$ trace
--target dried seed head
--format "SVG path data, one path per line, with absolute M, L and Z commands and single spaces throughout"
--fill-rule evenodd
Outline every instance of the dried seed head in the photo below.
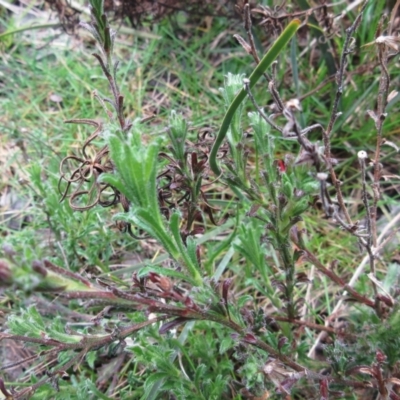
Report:
M 362 150 L 358 152 L 357 155 L 360 161 L 361 160 L 365 160 L 368 156 L 366 152 Z
M 376 38 L 375 43 L 379 45 L 385 45 L 397 52 L 399 51 L 399 49 L 400 37 L 396 36 L 378 36 L 380 37 Z
M 302 111 L 302 108 L 299 99 L 295 98 L 286 102 L 286 107 L 293 112 L 296 111 Z
M 316 176 L 318 180 L 322 181 L 326 181 L 328 177 L 328 174 L 323 172 L 320 172 L 319 174 L 318 172 Z

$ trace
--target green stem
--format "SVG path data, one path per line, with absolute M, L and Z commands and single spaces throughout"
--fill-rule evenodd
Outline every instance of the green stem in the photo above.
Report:
M 250 76 L 250 88 L 252 88 L 255 84 L 258 81 L 265 71 L 277 57 L 296 32 L 300 25 L 300 20 L 296 19 L 291 21 L 272 46 L 254 70 Z M 222 174 L 217 162 L 217 153 L 226 135 L 234 115 L 240 105 L 246 96 L 246 91 L 243 87 L 236 96 L 229 107 L 225 115 L 216 139 L 210 154 L 210 158 L 209 160 L 210 166 L 215 175 L 220 176 Z

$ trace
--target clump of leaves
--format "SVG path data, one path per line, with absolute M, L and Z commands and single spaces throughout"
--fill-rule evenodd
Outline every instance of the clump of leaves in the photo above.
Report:
M 7 398 L 18 399 L 27 396 L 48 396 L 50 382 L 62 394 L 62 375 L 78 369 L 84 359 L 92 370 L 102 361 L 111 370 L 115 364 L 125 388 L 120 398 L 160 398 L 164 392 L 181 398 L 253 398 L 262 396 L 299 394 L 304 398 L 344 397 L 355 390 L 377 393 L 383 398 L 398 398 L 398 357 L 393 357 L 392 337 L 373 333 L 380 324 L 397 330 L 397 293 L 385 288 L 378 278 L 376 265 L 381 243 L 376 229 L 380 182 L 379 163 L 381 140 L 375 153 L 372 206 L 368 195 L 365 151 L 358 152 L 362 198 L 366 216 L 365 225 L 352 220 L 332 155 L 331 140 L 345 81 L 346 58 L 354 51 L 353 42 L 367 2 L 346 31 L 337 78 L 338 87 L 329 119 L 323 123 L 302 126 L 298 119 L 299 101 L 283 101 L 279 91 L 277 58 L 302 24 L 297 18 L 288 24 L 263 58 L 258 57 L 251 31 L 250 7 L 244 4 L 243 10 L 248 39 L 239 38 L 240 43 L 255 59 L 257 66 L 248 78 L 228 73 L 223 91 L 227 111 L 214 138 L 200 132 L 195 142 L 189 140 L 189 125 L 184 116 L 172 110 L 165 138 L 144 138 L 141 129 L 146 120 L 129 121 L 124 115 L 124 100 L 117 83 L 118 62 L 113 61 L 114 31 L 110 28 L 102 0 L 91 0 L 91 22 L 83 25 L 96 39 L 101 53 L 94 54 L 109 84 L 111 98 L 104 98 L 95 93 L 108 119 L 106 124 L 93 119 L 74 119 L 66 122 L 93 126 L 95 130 L 83 144 L 80 155 L 71 155 L 61 160 L 59 184 L 62 202 L 67 198 L 74 211 L 86 211 L 98 205 L 105 207 L 121 204 L 123 211 L 114 216 L 121 229 L 140 239 L 153 239 L 160 245 L 168 262 L 161 266 L 151 262 L 128 278 L 121 280 L 110 274 L 93 280 L 62 268 L 47 260 L 35 262 L 32 268 L 36 291 L 57 291 L 61 315 L 51 320 L 43 318 L 34 305 L 8 318 L 8 329 L 0 338 L 28 343 L 39 349 L 29 360 L 40 359 L 47 362 L 46 373 L 33 378 L 27 387 L 13 392 L 0 380 L 0 389 Z M 327 265 L 310 246 L 303 218 L 316 197 L 321 203 L 320 214 L 357 241 L 370 266 L 369 282 L 364 289 L 341 275 L 335 259 Z M 350 311 L 359 322 L 355 327 L 340 325 L 336 314 L 325 318 L 312 310 L 315 271 L 333 287 L 335 293 L 326 293 L 332 303 L 338 290 L 341 294 L 335 313 L 345 298 L 358 306 Z M 387 68 L 390 49 L 378 37 L 379 58 L 382 69 L 376 124 L 379 139 L 382 135 L 382 123 L 388 101 L 389 79 Z M 271 115 L 256 102 L 255 85 L 264 76 L 273 103 Z M 213 203 L 228 189 L 235 205 L 230 211 L 234 218 L 224 217 Z M 16 269 L 13 254 L 0 265 L 9 286 Z M 89 393 L 104 397 L 92 381 L 82 381 L 75 397 Z M 280 141 L 292 141 L 299 147 L 298 156 L 280 155 Z M 85 320 L 81 327 L 64 329 L 64 323 L 73 317 Z M 371 342 L 362 343 L 355 332 L 363 326 Z M 211 244 L 205 242 L 222 230 L 230 234 Z M 310 138 L 313 131 L 322 132 L 323 147 Z M 323 339 L 323 360 L 319 363 L 314 359 Z M 132 362 L 141 370 L 139 374 L 127 372 Z M 246 114 L 245 99 L 250 99 L 253 111 Z M 361 362 L 354 349 L 365 349 Z M 109 392 L 117 392 L 115 381 Z M 110 372 L 101 371 L 105 381 Z M 2 368 L 13 368 L 18 362 Z M 311 265 L 311 274 L 304 269 Z

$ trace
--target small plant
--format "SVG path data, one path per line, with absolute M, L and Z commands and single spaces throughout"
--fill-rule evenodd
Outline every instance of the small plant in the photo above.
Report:
M 0 339 L 24 342 L 36 349 L 29 358 L 4 366 L 3 370 L 37 358 L 46 364 L 45 372 L 31 377 L 29 384 L 14 391 L 0 379 L 0 390 L 7 399 L 36 398 L 110 398 L 90 378 L 63 382 L 68 373 L 76 374 L 84 362 L 93 372 L 102 362 L 113 372 L 101 371 L 105 380 L 118 373 L 122 383 L 107 394 L 123 399 L 190 398 L 202 399 L 299 398 L 366 398 L 397 399 L 400 385 L 397 335 L 387 333 L 398 332 L 398 292 L 381 278 L 387 273 L 398 279 L 393 267 L 378 268 L 382 246 L 389 241 L 398 217 L 379 236 L 377 225 L 381 196 L 383 128 L 390 96 L 389 58 L 393 49 L 381 22 L 375 41 L 381 73 L 376 111 L 370 111 L 378 137 L 375 154 L 369 167 L 366 150 L 357 153 L 364 220 L 355 221 L 346 199 L 348 190 L 341 180 L 331 142 L 339 116 L 348 59 L 355 50 L 355 35 L 369 1 L 365 1 L 344 35 L 336 81 L 337 88 L 329 119 L 307 125 L 299 122 L 300 101 L 284 98 L 279 88 L 280 55 L 301 26 L 299 18 L 288 23 L 263 58 L 259 59 L 252 34 L 249 3 L 242 7 L 248 39 L 237 39 L 258 64 L 250 76 L 227 74 L 222 92 L 227 110 L 215 136 L 202 132 L 194 136 L 186 117 L 171 110 L 166 134 L 156 138 L 142 135 L 147 119 L 129 121 L 124 112 L 125 98 L 118 85 L 118 63 L 113 59 L 114 31 L 110 28 L 102 0 L 91 0 L 91 22 L 82 24 L 94 37 L 101 52 L 93 54 L 107 80 L 111 97 L 106 98 L 94 91 L 108 122 L 84 118 L 65 122 L 92 126 L 94 131 L 83 144 L 79 155 L 68 155 L 60 163 L 59 195 L 73 210 L 90 212 L 95 207 L 123 207 L 114 217 L 120 230 L 138 240 L 153 240 L 162 250 L 161 262 L 149 261 L 132 275 L 121 279 L 111 273 L 91 279 L 46 260 L 35 262 L 31 269 L 35 290 L 56 292 L 61 305 L 59 315 L 51 321 L 40 314 L 34 305 L 10 316 Z M 341 271 L 338 259 L 321 259 L 307 227 L 328 221 L 333 235 L 344 235 L 361 249 L 364 259 L 352 279 Z M 15 255 L 9 252 L 8 261 L 0 262 L 0 273 L 7 285 L 17 284 Z M 327 305 L 318 313 L 314 307 L 317 289 L 314 279 L 327 283 L 334 289 L 326 290 Z M 273 114 L 259 105 L 256 85 L 263 77 L 266 81 Z M 93 316 L 75 328 L 66 327 L 67 320 L 78 317 L 82 306 Z M 344 322 L 339 319 L 344 300 L 349 317 Z M 319 208 L 312 215 L 308 211 L 319 200 Z M 361 274 L 365 275 L 364 284 L 354 285 Z M 372 172 L 371 194 L 367 173 Z M 322 361 L 316 361 L 317 351 L 323 354 Z M 67 384 L 76 388 L 66 395 Z M 329 246 L 328 236 L 320 243 Z M 217 205 L 229 203 L 224 210 Z

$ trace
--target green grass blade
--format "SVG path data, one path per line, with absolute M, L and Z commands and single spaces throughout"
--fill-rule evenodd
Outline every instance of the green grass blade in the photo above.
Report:
M 47 24 L 43 24 L 35 25 L 32 26 L 28 25 L 23 27 L 12 29 L 9 30 L 2 33 L 0 33 L 0 41 L 6 37 L 10 35 L 14 35 L 15 34 L 38 29 L 57 28 L 61 26 L 61 24 L 59 23 L 51 23 Z
M 287 44 L 296 32 L 300 25 L 300 20 L 296 19 L 289 23 L 289 24 L 281 34 L 254 70 L 250 76 L 250 88 L 252 88 L 266 70 L 272 63 Z M 210 154 L 210 166 L 213 172 L 218 176 L 222 173 L 216 160 L 218 151 L 226 135 L 234 115 L 240 105 L 246 96 L 246 92 L 244 88 L 242 88 L 230 105 L 225 115 L 216 139 Z

